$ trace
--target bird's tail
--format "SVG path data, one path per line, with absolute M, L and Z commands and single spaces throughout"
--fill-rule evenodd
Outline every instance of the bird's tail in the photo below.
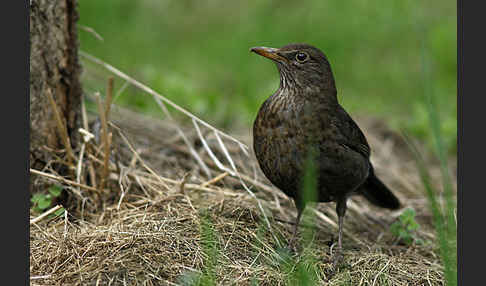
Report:
M 396 209 L 400 208 L 400 203 L 398 199 L 384 183 L 380 179 L 375 176 L 372 165 L 370 171 L 368 178 L 365 182 L 360 188 L 360 193 L 369 201 L 373 204 L 380 207 L 391 209 Z

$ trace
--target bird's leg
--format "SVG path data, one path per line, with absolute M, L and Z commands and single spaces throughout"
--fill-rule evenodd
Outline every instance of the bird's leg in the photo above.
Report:
M 335 253 L 332 258 L 333 263 L 333 267 L 335 267 L 342 261 L 343 257 L 341 252 L 342 250 L 342 237 L 344 218 L 346 210 L 346 204 L 347 198 L 343 198 L 338 200 L 336 206 L 336 210 L 338 217 L 338 247 Z
M 343 216 L 339 216 L 338 219 L 339 230 L 338 233 L 338 249 L 341 250 L 342 248 L 342 234 L 343 222 L 344 218 Z
M 296 246 L 297 234 L 298 228 L 303 211 L 305 207 L 305 205 L 303 206 L 299 206 L 299 205 L 296 201 L 295 203 L 296 207 L 298 212 L 297 215 L 293 229 L 291 239 L 289 242 L 289 246 L 288 246 L 292 251 L 296 251 L 297 247 Z

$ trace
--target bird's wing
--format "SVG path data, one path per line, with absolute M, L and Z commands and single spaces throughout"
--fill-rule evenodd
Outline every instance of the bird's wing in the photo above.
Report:
M 368 143 L 362 131 L 354 121 L 349 115 L 343 108 L 339 106 L 336 115 L 336 119 L 340 122 L 338 129 L 342 136 L 340 136 L 339 143 L 344 146 L 353 150 L 361 154 L 366 158 L 370 158 L 370 148 Z

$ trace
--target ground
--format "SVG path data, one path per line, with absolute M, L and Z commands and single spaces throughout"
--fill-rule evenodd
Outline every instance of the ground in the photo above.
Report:
M 250 148 L 247 156 L 240 145 L 199 124 L 200 136 L 194 126 L 183 120 L 166 118 L 162 120 L 137 114 L 112 105 L 110 117 L 113 140 L 106 187 L 104 191 L 86 189 L 94 183 L 89 177 L 89 170 L 103 165 L 103 154 L 93 138 L 87 145 L 79 185 L 74 185 L 71 180 L 62 182 L 65 194 L 60 201 L 67 208 L 67 215 L 45 218 L 30 224 L 30 271 L 31 285 L 192 285 L 197 281 L 202 285 L 291 285 L 295 284 L 342 285 L 444 285 L 444 277 L 437 249 L 432 216 L 414 160 L 401 136 L 389 130 L 384 122 L 368 117 L 356 116 L 356 120 L 365 133 L 372 148 L 372 159 L 377 173 L 401 200 L 404 206 L 401 210 L 393 212 L 374 207 L 358 196 L 349 202 L 344 231 L 344 264 L 334 272 L 330 267 L 330 246 L 337 236 L 337 218 L 333 203 L 312 205 L 306 209 L 300 231 L 301 250 L 297 254 L 287 251 L 285 247 L 290 236 L 291 222 L 297 213 L 292 202 L 262 176 Z M 413 208 L 419 228 L 413 232 L 414 240 L 411 244 L 404 243 L 391 233 L 390 226 L 406 208 Z M 241 143 L 251 146 L 250 127 L 227 131 Z M 428 161 L 433 184 L 439 186 L 440 169 L 433 160 Z M 205 143 L 227 169 L 221 171 L 216 160 L 205 149 Z M 59 177 L 47 167 L 43 172 L 52 174 L 51 182 L 59 184 Z M 226 151 L 239 173 L 234 175 Z M 96 134 L 96 123 L 87 129 Z M 31 220 L 40 215 L 31 210 Z M 39 180 L 47 180 L 46 175 L 37 175 Z M 245 187 L 252 189 L 253 197 Z M 220 138 L 226 150 L 219 143 Z

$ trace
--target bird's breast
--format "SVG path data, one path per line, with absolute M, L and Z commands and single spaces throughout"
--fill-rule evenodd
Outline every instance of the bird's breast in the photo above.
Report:
M 304 165 L 306 151 L 310 143 L 310 139 L 313 133 L 313 127 L 312 113 L 305 111 L 305 104 L 297 104 L 289 100 L 270 97 L 261 107 L 254 123 L 253 132 L 255 154 L 262 170 L 269 180 L 275 185 L 291 196 L 293 192 L 298 184 L 297 180 Z

